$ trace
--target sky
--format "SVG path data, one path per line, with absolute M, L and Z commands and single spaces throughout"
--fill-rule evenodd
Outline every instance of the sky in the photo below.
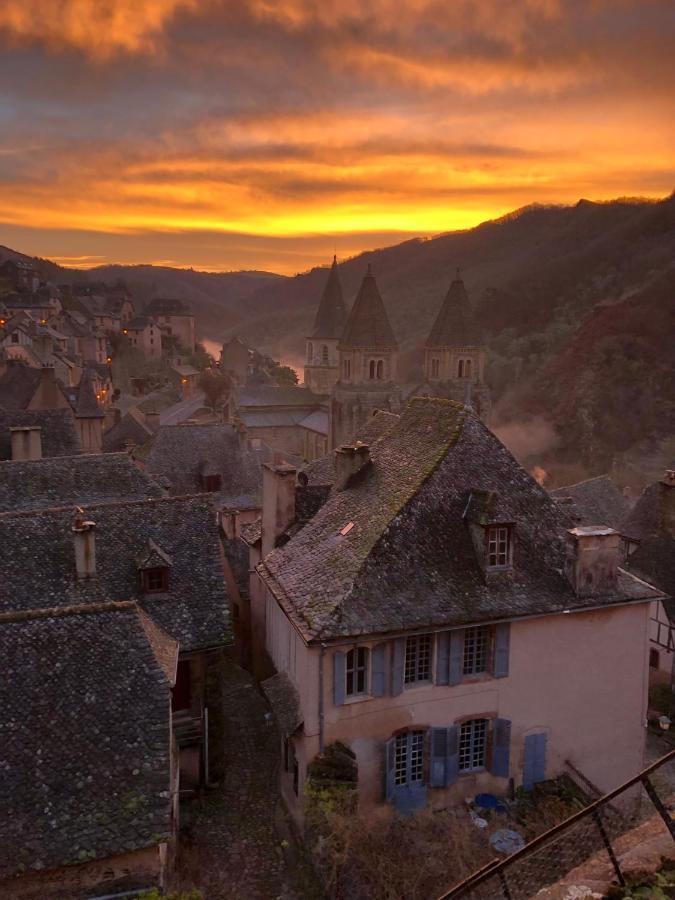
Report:
M 570 203 L 626 196 L 663 197 L 675 188 L 675 3 L 671 0 L 261 0 L 2 0 L 0 7 L 0 244 L 82 268 L 110 262 L 177 265 L 209 270 L 264 269 L 290 274 L 330 260 L 417 236 L 467 228 L 530 203 Z

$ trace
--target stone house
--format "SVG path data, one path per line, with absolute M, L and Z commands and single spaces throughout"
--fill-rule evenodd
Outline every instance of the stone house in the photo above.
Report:
M 171 690 L 176 678 L 178 646 L 135 602 L 87 602 L 40 609 L 21 609 L 0 613 L 0 649 L 3 661 L 0 700 L 3 712 L 0 730 L 3 788 L 0 794 L 0 895 L 21 900 L 69 900 L 164 886 L 173 855 L 178 816 L 178 764 L 171 718 Z
M 356 753 L 359 803 L 365 808 L 384 803 L 404 813 L 422 807 L 441 808 L 478 792 L 505 792 L 511 784 L 528 786 L 564 772 L 568 759 L 602 790 L 609 790 L 642 767 L 650 604 L 663 594 L 619 566 L 619 535 L 612 529 L 578 527 L 515 460 L 472 410 L 447 399 L 413 398 L 399 419 L 389 415 L 380 438 L 337 448 L 332 486 L 313 485 L 286 466 L 266 469 L 258 562 L 251 590 L 252 646 L 265 645 L 264 659 L 253 661 L 282 676 L 288 688 L 284 707 L 298 709 L 291 730 L 284 733 L 282 791 L 294 816 L 301 820 L 308 765 L 322 749 L 340 740 Z
M 140 351 L 151 360 L 159 360 L 162 356 L 162 331 L 159 325 L 152 319 L 147 316 L 137 316 L 126 323 L 122 330 L 122 334 L 127 336 L 132 346 Z
M 0 612 L 28 611 L 38 608 L 57 608 L 122 600 L 134 602 L 179 644 L 179 658 L 172 702 L 181 754 L 182 775 L 187 782 L 197 782 L 203 777 L 208 760 L 208 746 L 203 739 L 205 724 L 205 678 L 208 661 L 230 643 L 230 617 L 222 552 L 214 507 L 206 495 L 87 503 L 85 512 L 64 506 L 0 514 L 0 533 L 3 542 L 2 579 L 5 589 L 0 601 Z
M 233 336 L 223 343 L 220 356 L 220 368 L 235 379 L 236 383 L 241 384 L 245 383 L 250 372 L 251 364 L 251 352 L 246 344 L 237 336 Z
M 193 313 L 189 305 L 179 299 L 168 299 L 156 298 L 149 302 L 143 314 L 159 326 L 165 336 L 177 342 L 187 353 L 193 353 L 195 348 L 195 322 Z
M 305 447 L 305 434 L 309 416 L 322 409 L 322 401 L 307 388 L 293 385 L 282 386 L 274 384 L 248 384 L 235 388 L 231 393 L 228 406 L 228 417 L 231 422 L 240 423 L 245 427 L 248 440 L 266 443 L 275 450 L 297 460 L 302 460 Z

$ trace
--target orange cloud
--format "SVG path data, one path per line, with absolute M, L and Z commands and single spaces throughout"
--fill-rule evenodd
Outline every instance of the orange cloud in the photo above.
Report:
M 166 25 L 178 10 L 195 8 L 198 0 L 92 0 L 4 0 L 0 6 L 0 31 L 4 30 L 10 41 L 16 44 L 39 42 L 54 50 L 61 50 L 71 47 L 81 51 L 91 58 L 106 59 L 119 53 L 147 53 L 157 49 L 157 39 Z

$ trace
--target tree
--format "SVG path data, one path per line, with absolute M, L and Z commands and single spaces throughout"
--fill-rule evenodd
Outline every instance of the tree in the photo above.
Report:
M 206 370 L 199 376 L 198 385 L 204 394 L 207 403 L 214 412 L 223 405 L 229 394 L 231 384 L 230 380 L 227 376 L 217 374 L 211 370 Z
M 277 365 L 272 369 L 270 373 L 276 382 L 281 386 L 290 385 L 297 385 L 299 380 L 297 373 L 294 369 L 289 366 L 283 365 Z

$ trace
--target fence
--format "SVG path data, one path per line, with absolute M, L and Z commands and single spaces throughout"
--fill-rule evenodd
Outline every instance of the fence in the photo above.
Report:
M 606 853 L 619 884 L 626 885 L 617 854 L 617 843 L 624 834 L 657 813 L 675 842 L 675 824 L 666 806 L 675 792 L 675 749 L 667 754 L 622 785 L 535 839 L 505 859 L 493 861 L 442 895 L 439 900 L 529 900 L 542 888 L 555 883 L 573 869 L 601 851 Z

